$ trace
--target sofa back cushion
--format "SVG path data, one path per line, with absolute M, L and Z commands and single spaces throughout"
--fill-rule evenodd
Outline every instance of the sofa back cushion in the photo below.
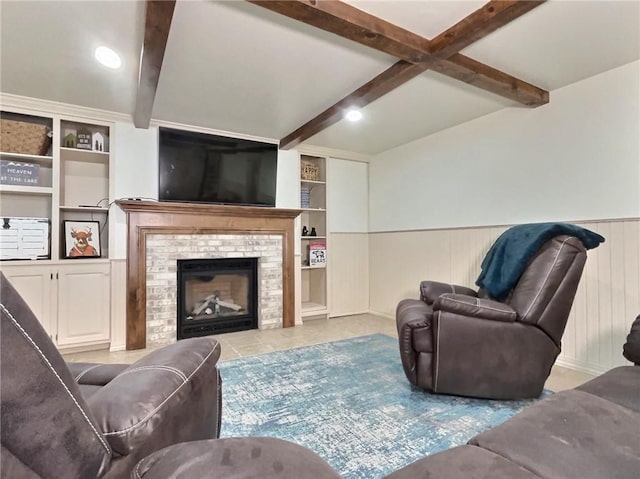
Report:
M 1 438 L 3 458 L 16 464 L 21 463 L 40 477 L 98 477 L 104 473 L 111 459 L 111 449 L 95 424 L 72 376 L 55 346 L 35 316 L 4 275 L 0 272 L 0 318 L 1 322 L 0 371 L 2 385 L 0 392 L 2 413 L 1 418 Z

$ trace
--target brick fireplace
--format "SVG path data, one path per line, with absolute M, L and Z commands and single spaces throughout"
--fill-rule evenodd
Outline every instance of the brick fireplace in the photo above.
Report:
M 258 327 L 263 329 L 294 326 L 294 220 L 300 211 L 275 208 L 132 201 L 118 201 L 118 205 L 127 213 L 128 242 L 127 273 L 127 349 L 140 349 L 149 344 L 158 344 L 176 341 L 177 326 L 177 259 L 258 257 Z
M 176 341 L 178 308 L 177 283 L 177 261 L 190 259 L 258 257 L 258 329 L 278 328 L 283 326 L 283 282 L 282 235 L 236 234 L 149 234 L 146 241 L 146 330 L 147 344 L 162 344 Z

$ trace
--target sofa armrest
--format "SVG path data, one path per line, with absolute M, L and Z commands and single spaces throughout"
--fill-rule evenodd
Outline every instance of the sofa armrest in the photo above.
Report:
M 87 400 L 92 413 L 114 451 L 123 456 L 127 455 L 148 441 L 156 441 L 157 445 L 152 450 L 180 441 L 211 438 L 220 433 L 216 424 L 219 414 L 219 376 L 216 366 L 221 351 L 219 342 L 211 338 L 194 338 L 183 340 L 152 352 L 126 369 Z M 144 449 L 150 449 L 147 443 Z
M 623 354 L 625 358 L 637 365 L 640 365 L 640 315 L 638 315 L 632 324 L 631 329 L 627 337 L 627 341 L 623 347 Z
M 422 281 L 420 284 L 420 292 L 421 294 L 420 299 L 429 305 L 432 305 L 442 294 L 449 293 L 467 295 L 473 297 L 477 297 L 477 294 L 475 290 L 463 286 L 434 281 Z
M 509 306 L 503 303 L 489 299 L 477 298 L 472 297 L 462 294 L 456 294 L 448 293 L 440 296 L 434 303 L 434 311 L 444 311 L 465 316 L 497 321 L 508 322 L 514 322 L 517 318 L 517 314 L 515 310 Z

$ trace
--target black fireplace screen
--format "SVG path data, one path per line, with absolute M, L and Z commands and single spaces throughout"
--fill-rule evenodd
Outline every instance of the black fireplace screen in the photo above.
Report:
M 221 259 L 200 259 L 178 260 L 177 274 L 178 292 L 177 308 L 178 322 L 177 335 L 178 339 L 258 328 L 257 313 L 257 258 L 223 258 Z

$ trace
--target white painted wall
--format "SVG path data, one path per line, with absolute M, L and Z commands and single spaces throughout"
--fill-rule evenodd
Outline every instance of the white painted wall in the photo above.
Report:
M 158 127 L 153 127 L 146 129 L 137 129 L 131 123 L 117 122 L 112 136 L 116 149 L 112 163 L 114 170 L 113 174 L 114 182 L 113 194 L 116 199 L 133 197 L 154 200 L 158 198 Z M 298 152 L 292 151 L 278 151 L 277 189 L 276 194 L 276 207 L 285 208 L 297 208 L 299 204 L 299 185 L 298 181 L 299 173 Z M 114 215 L 113 250 L 109 256 L 113 259 L 121 259 L 126 258 L 126 216 L 118 206 L 112 206 L 110 213 Z
M 327 173 L 327 189 L 329 216 L 328 215 L 329 229 L 330 233 L 363 233 L 368 232 L 368 164 L 362 162 L 330 158 Z
M 368 265 L 369 261 L 368 214 L 368 164 L 357 161 L 329 158 L 327 172 L 327 201 L 329 234 L 328 245 L 328 284 L 330 316 L 339 316 L 363 313 L 369 311 L 369 274 Z
M 276 202 L 276 207 L 281 208 L 299 208 L 300 197 L 299 194 L 299 178 L 300 174 L 299 155 L 296 150 L 278 150 L 278 156 Z
M 384 231 L 510 224 L 541 221 L 629 218 L 640 217 L 640 61 L 637 61 L 552 92 L 549 104 L 535 109 L 519 108 L 506 109 L 449 129 L 377 155 L 369 165 L 370 231 Z
M 113 194 L 116 199 L 135 197 L 150 199 L 158 199 L 158 128 L 140 129 L 135 128 L 132 123 L 117 122 L 112 133 L 112 142 L 115 146 L 112 163 L 114 183 L 113 188 Z M 109 213 L 114 216 L 113 229 L 110 233 L 113 237 L 113 249 L 110 253 L 111 259 L 121 259 L 126 258 L 126 214 L 118 207 L 113 205 Z

